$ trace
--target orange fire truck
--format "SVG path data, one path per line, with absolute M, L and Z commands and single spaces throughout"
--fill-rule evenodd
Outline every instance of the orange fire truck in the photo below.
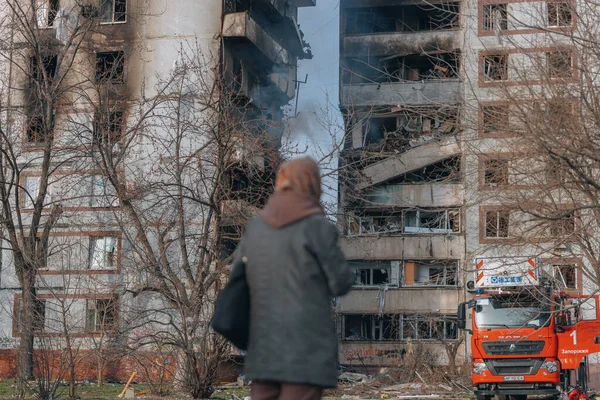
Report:
M 600 295 L 584 296 L 565 292 L 553 287 L 551 279 L 546 285 L 537 260 L 529 258 L 501 259 L 487 258 L 476 260 L 475 280 L 467 286 L 476 291 L 471 300 L 460 304 L 458 308 L 458 327 L 471 333 L 472 382 L 477 400 L 489 400 L 495 395 L 513 400 L 526 400 L 528 395 L 547 395 L 554 399 L 575 400 L 593 398 L 588 392 L 588 355 L 600 352 Z

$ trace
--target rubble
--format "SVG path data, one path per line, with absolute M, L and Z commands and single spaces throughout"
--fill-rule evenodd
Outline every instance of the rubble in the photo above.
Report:
M 456 390 L 455 386 L 465 388 L 465 386 L 457 384 L 449 379 L 445 374 L 435 373 L 440 371 L 431 371 L 427 374 L 415 374 L 414 371 L 401 368 L 384 368 L 372 376 L 364 374 L 351 372 L 345 372 L 339 376 L 339 388 L 326 392 L 326 397 L 346 399 L 435 399 L 469 399 L 471 392 L 467 390 Z
M 358 373 L 344 372 L 338 378 L 339 381 L 356 383 L 360 382 L 364 382 L 369 380 L 369 378 L 367 375 Z

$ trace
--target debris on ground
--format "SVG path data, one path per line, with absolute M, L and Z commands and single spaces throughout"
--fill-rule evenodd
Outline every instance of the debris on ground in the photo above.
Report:
M 364 382 L 368 381 L 370 379 L 367 375 L 358 373 L 346 372 L 344 372 L 338 377 L 338 381 L 355 383 Z
M 353 372 L 344 372 L 338 377 L 339 385 L 337 389 L 327 391 L 325 395 L 333 398 L 350 399 L 439 399 L 468 399 L 470 393 L 464 385 L 460 385 L 451 380 L 445 374 L 431 375 L 415 374 L 414 371 L 407 371 L 400 368 L 386 368 L 373 375 L 369 375 Z

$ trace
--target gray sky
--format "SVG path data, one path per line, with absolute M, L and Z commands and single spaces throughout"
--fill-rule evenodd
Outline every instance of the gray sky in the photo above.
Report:
M 328 131 L 318 119 L 335 124 L 333 128 L 341 135 L 341 116 L 338 110 L 339 21 L 339 0 L 317 0 L 317 7 L 300 8 L 298 21 L 307 41 L 310 45 L 314 56 L 312 60 L 303 60 L 299 61 L 298 80 L 303 80 L 308 73 L 308 84 L 301 84 L 298 107 L 299 117 L 291 125 L 294 140 L 298 143 L 300 148 L 308 147 L 308 154 L 318 159 L 324 154 L 332 150 L 332 140 Z M 335 201 L 334 180 L 324 180 L 326 192 L 330 197 L 325 201 Z M 329 105 L 330 109 L 327 116 L 324 109 Z M 333 164 L 337 165 L 337 160 L 332 160 Z

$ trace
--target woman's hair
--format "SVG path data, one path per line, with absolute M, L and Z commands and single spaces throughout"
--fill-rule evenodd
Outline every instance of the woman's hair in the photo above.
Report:
M 303 193 L 320 200 L 322 192 L 321 187 L 321 180 L 319 167 L 315 161 L 308 157 L 291 160 L 283 163 L 280 167 L 276 176 L 275 191 L 289 191 Z

